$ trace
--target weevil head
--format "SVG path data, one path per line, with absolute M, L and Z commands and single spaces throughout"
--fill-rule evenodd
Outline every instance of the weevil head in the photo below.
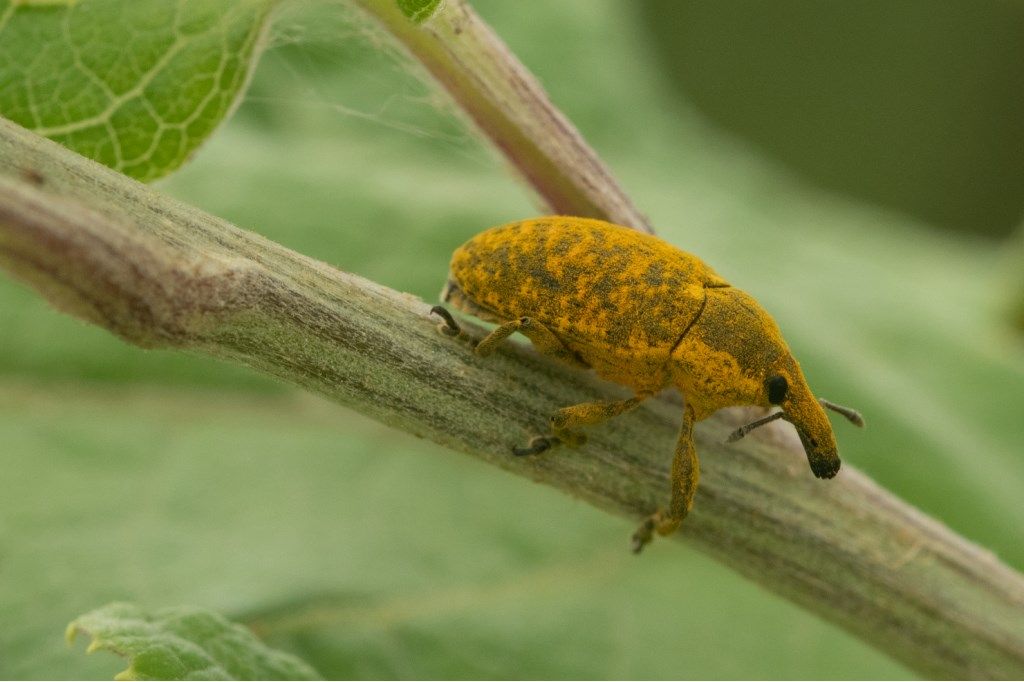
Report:
M 798 363 L 792 355 L 775 322 L 752 297 L 736 288 L 707 288 L 705 305 L 699 316 L 672 354 L 674 380 L 701 418 L 723 407 L 735 405 L 779 406 L 786 420 L 794 425 L 803 445 L 812 471 L 818 478 L 831 478 L 839 471 L 840 461 L 831 425 L 821 405 L 810 390 Z
M 797 363 L 787 351 L 785 360 L 770 371 L 764 379 L 764 404 L 779 406 L 784 414 L 783 418 L 793 424 L 803 445 L 812 472 L 819 478 L 833 478 L 838 472 L 841 464 L 835 439 L 831 424 L 821 405 L 812 393 Z

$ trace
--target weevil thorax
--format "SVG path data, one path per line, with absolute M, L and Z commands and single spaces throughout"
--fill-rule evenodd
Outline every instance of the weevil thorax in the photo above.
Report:
M 694 408 L 697 419 L 703 419 L 720 408 L 736 405 L 780 406 L 787 420 L 794 424 L 804 446 L 811 467 L 816 476 L 829 479 L 838 471 L 839 461 L 835 439 L 829 420 L 811 391 L 799 365 L 786 344 L 776 323 L 749 294 L 732 287 L 706 288 L 706 300 L 702 311 L 672 354 L 671 370 L 673 380 Z

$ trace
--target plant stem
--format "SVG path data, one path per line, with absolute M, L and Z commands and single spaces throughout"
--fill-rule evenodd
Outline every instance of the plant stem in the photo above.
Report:
M 570 121 L 552 104 L 540 84 L 465 1 L 447 0 L 427 22 L 417 25 L 405 17 L 394 0 L 352 0 L 388 31 L 437 81 L 541 197 L 551 210 L 561 214 L 598 218 L 653 233 L 647 219 L 636 208 Z
M 680 410 L 678 400 L 652 399 L 608 428 L 594 428 L 586 447 L 534 457 L 512 457 L 511 448 L 546 428 L 547 416 L 558 407 L 609 396 L 616 389 L 513 344 L 482 361 L 464 345 L 438 333 L 425 303 L 320 263 L 174 200 L 0 119 L 0 265 L 33 286 L 58 307 L 142 346 L 179 348 L 239 362 L 328 397 L 389 424 L 572 494 L 613 513 L 639 520 L 668 498 L 668 466 Z M 791 432 L 755 433 L 734 446 L 723 442 L 739 422 L 726 412 L 698 424 L 696 438 L 704 469 L 694 510 L 675 539 L 698 547 L 744 575 L 839 625 L 926 676 L 1017 678 L 1024 676 L 1024 578 L 992 556 L 883 490 L 849 466 L 830 482 L 813 479 Z

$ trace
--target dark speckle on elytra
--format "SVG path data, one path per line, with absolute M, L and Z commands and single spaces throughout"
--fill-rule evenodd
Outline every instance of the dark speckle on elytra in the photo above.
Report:
M 659 286 L 664 280 L 664 269 L 661 263 L 657 262 L 651 262 L 643 276 L 644 283 L 651 286 Z
M 547 243 L 546 249 L 549 254 L 557 256 L 566 256 L 571 248 L 572 244 L 569 240 L 563 239 L 550 239 Z
M 551 290 L 557 290 L 561 285 L 561 280 L 544 267 L 541 266 L 534 269 L 531 273 L 532 277 L 539 281 L 543 286 Z

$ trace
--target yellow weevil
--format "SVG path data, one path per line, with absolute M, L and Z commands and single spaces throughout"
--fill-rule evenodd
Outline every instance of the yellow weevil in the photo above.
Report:
M 683 420 L 672 466 L 670 505 L 653 513 L 633 535 L 634 551 L 639 552 L 656 531 L 663 536 L 676 530 L 691 508 L 699 477 L 699 464 L 693 440 L 693 425 L 723 407 L 738 405 L 778 406 L 782 408 L 732 433 L 730 442 L 779 417 L 795 425 L 813 472 L 819 478 L 833 478 L 841 467 L 834 435 L 822 406 L 833 409 L 859 426 L 864 423 L 857 412 L 814 397 L 772 318 L 749 295 L 733 287 L 699 259 L 655 237 L 603 221 L 555 215 L 498 226 L 477 235 L 456 250 L 442 298 L 459 309 L 499 325 L 475 346 L 475 353 L 485 357 L 513 332 L 523 333 L 539 351 L 579 367 L 593 368 L 599 376 L 633 389 L 634 398 L 588 403 L 561 408 L 550 419 L 552 434 L 534 438 L 526 448 L 512 448 L 516 455 L 538 454 L 559 443 L 578 446 L 584 437 L 574 430 L 625 413 L 665 387 L 676 386 L 686 398 Z M 460 334 L 458 325 L 443 306 L 432 310 L 446 320 L 441 329 L 450 335 Z

